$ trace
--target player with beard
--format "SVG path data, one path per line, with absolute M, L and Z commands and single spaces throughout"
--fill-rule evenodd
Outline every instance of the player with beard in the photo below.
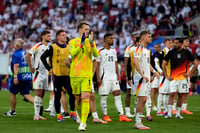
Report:
M 46 31 L 46 30 L 41 33 L 42 41 L 38 43 L 35 44 L 28 52 L 26 56 L 26 60 L 29 67 L 31 71 L 34 75 L 33 83 L 33 87 L 35 90 L 34 106 L 34 110 L 35 114 L 33 119 L 36 120 L 45 120 L 47 119 L 43 117 L 39 114 L 40 110 L 41 106 L 42 108 L 43 99 L 45 91 L 46 90 L 48 89 L 48 69 L 47 71 L 40 59 L 41 56 L 48 47 L 48 44 L 51 40 L 51 36 L 50 31 Z M 32 67 L 31 61 L 31 57 L 33 54 L 34 60 L 34 66 Z

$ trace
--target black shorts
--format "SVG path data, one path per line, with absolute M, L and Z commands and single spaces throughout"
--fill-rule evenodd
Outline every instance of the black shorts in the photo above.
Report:
M 55 76 L 55 74 L 53 79 L 54 87 L 55 88 L 60 89 L 65 92 L 68 91 L 70 91 L 71 93 L 72 90 L 70 82 L 70 77 L 68 76 Z

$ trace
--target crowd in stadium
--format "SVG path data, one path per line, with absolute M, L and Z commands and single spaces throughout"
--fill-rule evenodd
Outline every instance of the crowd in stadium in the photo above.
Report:
M 138 0 L 84 0 L 81 1 L 77 0 L 8 0 L 2 0 L 0 7 L 0 45 L 0 53 L 12 53 L 13 49 L 12 44 L 14 39 L 19 37 L 25 40 L 26 49 L 30 48 L 32 45 L 40 39 L 39 35 L 44 29 L 48 29 L 51 31 L 53 41 L 55 38 L 55 32 L 61 28 L 65 29 L 69 38 L 74 38 L 77 34 L 76 24 L 83 18 L 89 21 L 92 28 L 95 32 L 95 39 L 98 47 L 103 46 L 103 36 L 107 31 L 111 31 L 114 35 L 114 47 L 118 50 L 118 54 L 123 55 L 124 50 L 131 42 L 131 33 L 134 31 L 148 29 L 155 37 L 159 35 L 165 36 L 166 35 L 173 35 L 175 27 L 184 21 L 188 21 L 194 16 L 198 15 L 200 11 L 197 7 L 198 7 L 200 3 L 197 1 L 184 1 L 162 0 L 152 0 L 148 1 Z M 196 24 L 193 24 L 188 27 L 197 43 L 198 41 L 198 32 Z

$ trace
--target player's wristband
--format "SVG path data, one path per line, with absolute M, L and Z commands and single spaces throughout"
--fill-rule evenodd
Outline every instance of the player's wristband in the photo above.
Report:
M 17 78 L 17 75 L 14 75 L 14 78 Z
M 84 46 L 81 44 L 78 46 L 81 48 Z

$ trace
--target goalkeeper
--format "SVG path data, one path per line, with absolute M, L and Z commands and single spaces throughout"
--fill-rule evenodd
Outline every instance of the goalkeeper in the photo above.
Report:
M 91 92 L 92 84 L 92 78 L 93 74 L 92 69 L 93 66 L 92 61 L 92 56 L 97 57 L 98 55 L 97 48 L 96 50 L 96 45 L 93 39 L 93 32 L 89 32 L 89 25 L 87 22 L 83 21 L 78 24 L 78 29 L 79 37 L 73 39 L 69 42 L 70 48 L 71 59 L 70 76 L 72 89 L 75 96 L 75 101 L 76 109 L 80 117 L 80 125 L 78 129 L 78 130 L 83 131 L 87 130 L 86 129 L 86 123 L 89 111 L 89 101 Z

